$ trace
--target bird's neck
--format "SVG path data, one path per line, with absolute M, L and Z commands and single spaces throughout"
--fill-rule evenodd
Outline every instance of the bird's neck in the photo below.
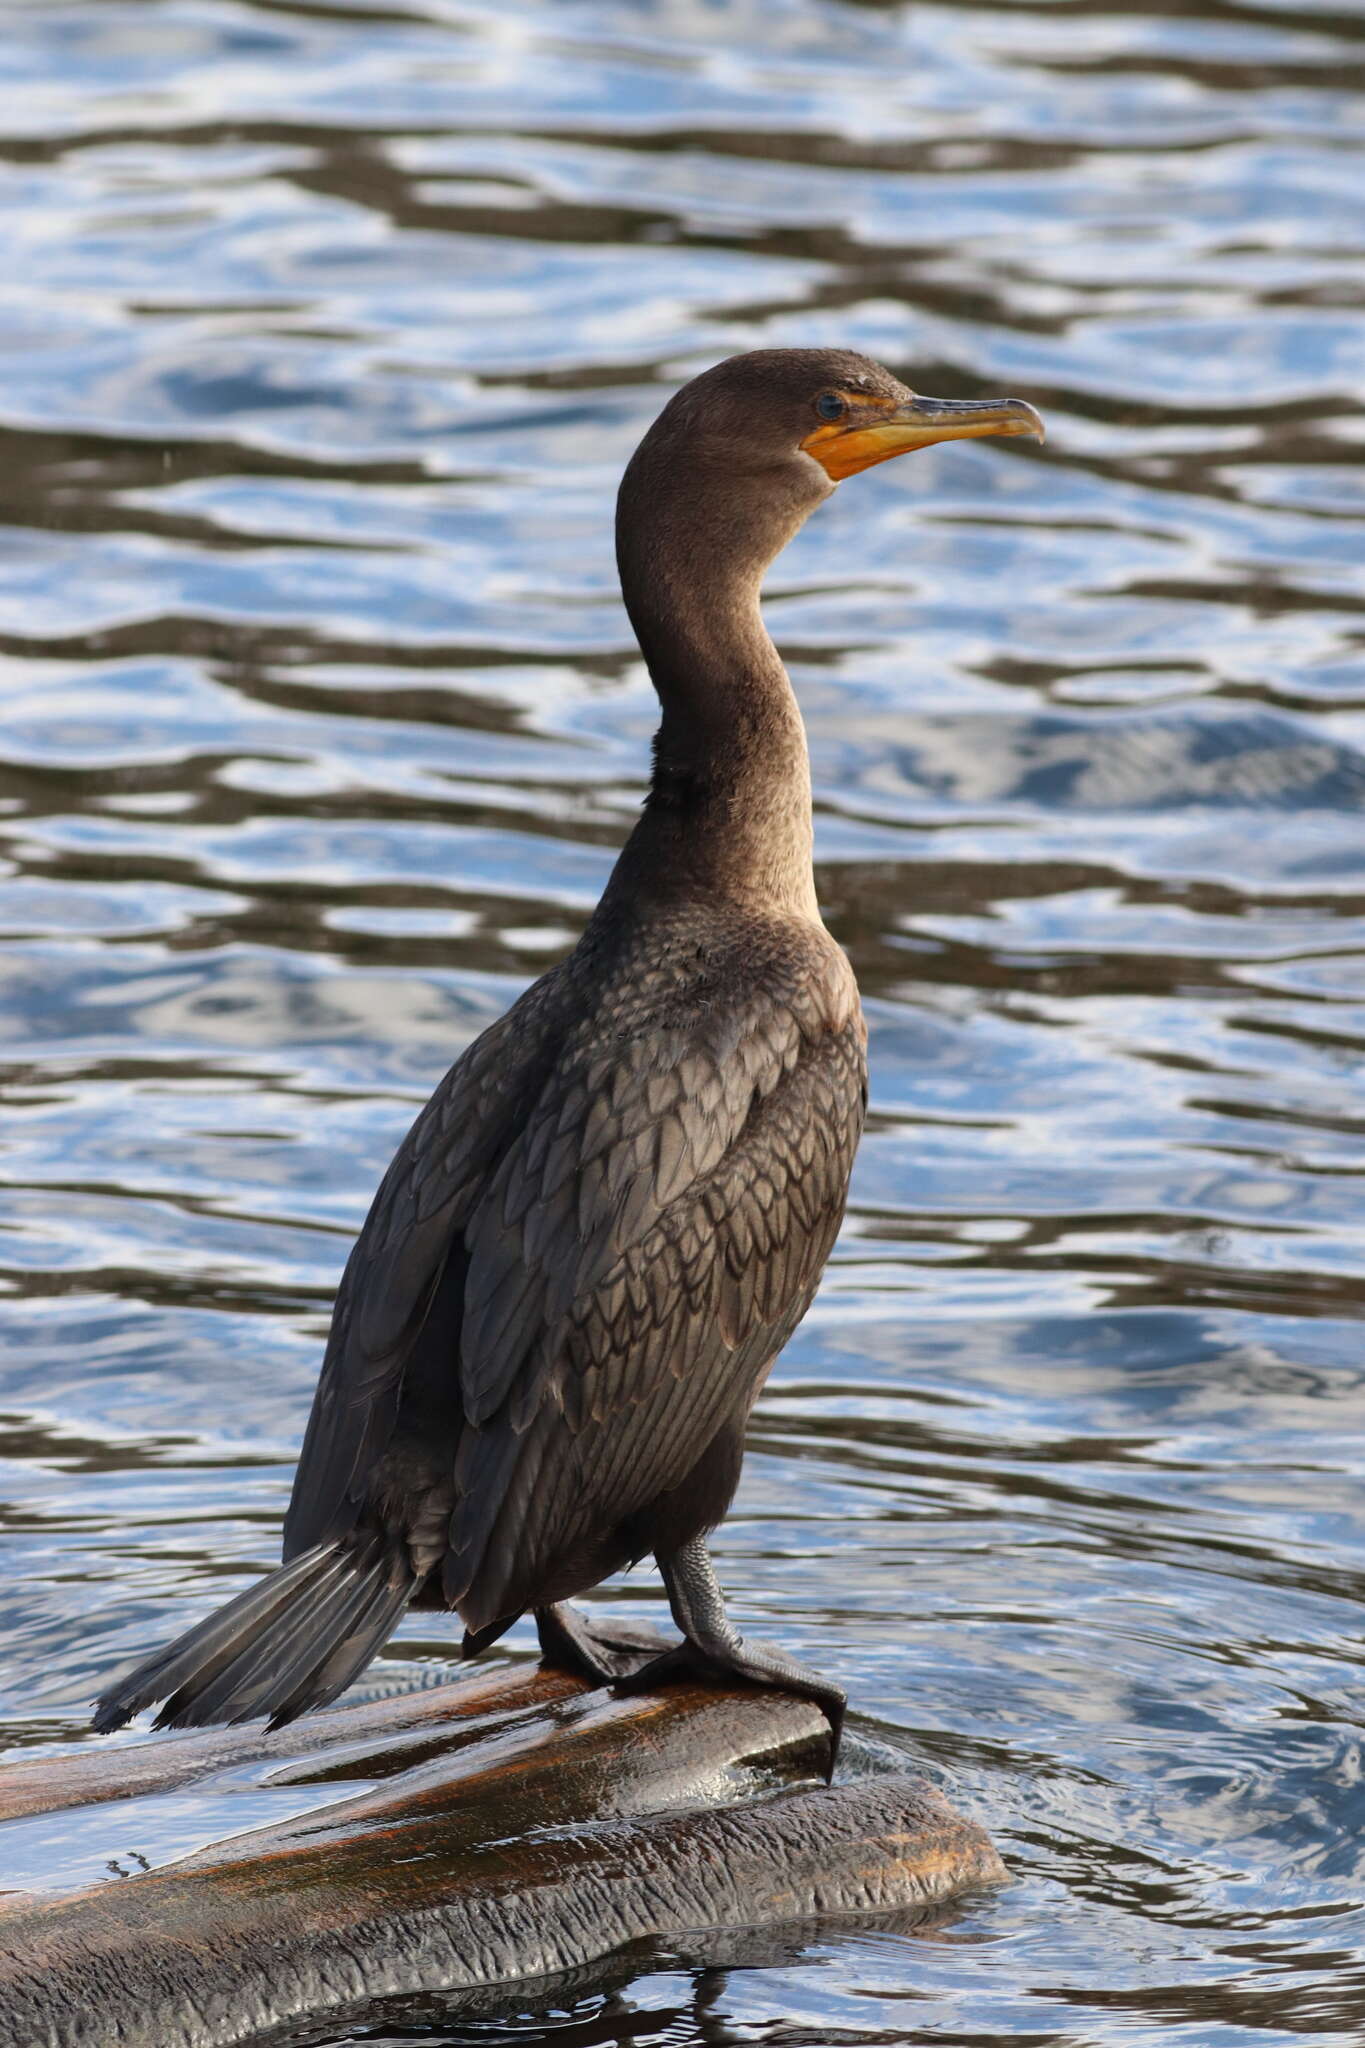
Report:
M 818 918 L 813 876 L 811 782 L 805 730 L 789 678 L 759 614 L 760 565 L 750 565 L 718 548 L 653 560 L 651 575 L 623 578 L 630 615 L 662 706 L 650 791 L 639 823 L 623 856 L 621 880 L 724 899 L 760 909 Z

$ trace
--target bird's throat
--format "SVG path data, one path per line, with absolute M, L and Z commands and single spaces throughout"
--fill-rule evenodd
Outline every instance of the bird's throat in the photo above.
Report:
M 656 428 L 627 469 L 618 503 L 617 550 L 623 596 L 661 705 L 653 780 L 642 818 L 623 859 L 622 878 L 637 887 L 720 897 L 766 910 L 815 917 L 810 774 L 804 727 L 788 676 L 761 618 L 759 588 L 771 562 L 830 487 L 808 461 L 787 471 L 742 473 L 687 463 L 687 453 Z

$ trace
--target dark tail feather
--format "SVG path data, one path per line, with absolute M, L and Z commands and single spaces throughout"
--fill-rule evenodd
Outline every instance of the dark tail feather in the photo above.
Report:
M 97 1701 L 93 1725 L 99 1733 L 115 1729 L 152 1702 L 164 1698 L 197 1673 L 204 1679 L 212 1677 L 253 1635 L 270 1624 L 297 1594 L 302 1598 L 307 1584 L 317 1573 L 320 1552 L 309 1551 L 222 1607 L 175 1641 L 123 1674 Z
M 402 1581 L 396 1581 L 382 1559 L 364 1594 L 349 1609 L 342 1631 L 333 1630 L 320 1660 L 296 1660 L 294 1669 L 297 1674 L 291 1689 L 271 1707 L 271 1726 L 276 1728 L 308 1710 L 324 1705 L 339 1695 L 366 1666 L 392 1630 L 417 1588 L 404 1563 Z
M 116 1729 L 147 1705 L 163 1700 L 157 1727 L 188 1727 L 268 1715 L 274 1727 L 337 1696 L 374 1656 L 417 1588 L 405 1556 L 377 1543 L 363 1550 L 333 1544 L 308 1550 L 115 1681 L 98 1700 L 92 1726 L 101 1733 Z

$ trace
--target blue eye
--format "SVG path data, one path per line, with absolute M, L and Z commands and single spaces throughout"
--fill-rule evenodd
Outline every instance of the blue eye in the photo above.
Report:
M 822 419 L 832 421 L 841 417 L 847 410 L 846 401 L 836 392 L 827 392 L 820 395 L 815 402 L 815 410 Z

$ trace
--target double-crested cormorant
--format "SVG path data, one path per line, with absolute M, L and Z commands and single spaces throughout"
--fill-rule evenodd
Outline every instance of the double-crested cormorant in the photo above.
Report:
M 470 1655 L 533 1610 L 546 1659 L 637 1689 L 682 1668 L 783 1686 L 821 1702 L 837 1735 L 845 1698 L 836 1685 L 732 1629 L 705 1545 L 737 1487 L 747 1415 L 772 1363 L 808 1308 L 840 1222 L 865 1105 L 865 1031 L 852 969 L 821 923 L 813 884 L 811 788 L 803 724 L 784 668 L 759 616 L 765 569 L 839 480 L 892 456 L 950 438 L 1042 433 L 1038 415 L 1022 401 L 942 402 L 915 396 L 878 364 L 852 352 L 812 350 L 750 352 L 700 375 L 672 397 L 630 461 L 618 496 L 617 543 L 622 593 L 663 709 L 648 800 L 576 948 L 470 1047 L 440 1083 L 389 1166 L 346 1268 L 287 1517 L 283 1567 L 116 1681 L 98 1702 L 95 1727 L 107 1731 L 160 1699 L 159 1725 L 183 1726 L 269 1715 L 275 1725 L 332 1699 L 364 1668 L 412 1602 L 456 1610 Z M 661 1655 L 628 1631 L 592 1626 L 565 1603 L 647 1552 L 656 1556 L 683 1644 Z

